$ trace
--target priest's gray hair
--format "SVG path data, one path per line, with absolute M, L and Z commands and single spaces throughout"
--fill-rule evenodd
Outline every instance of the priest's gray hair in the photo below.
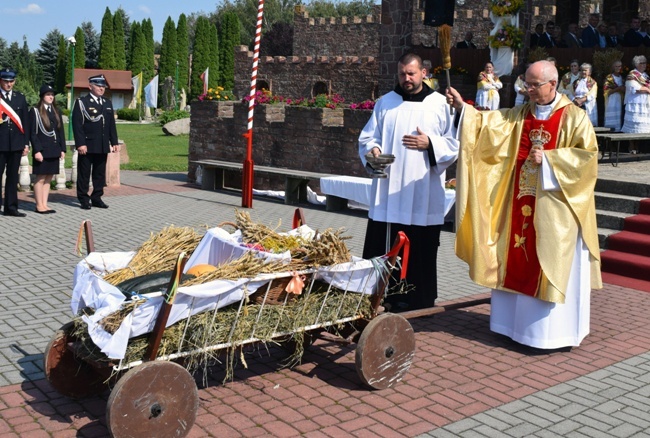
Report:
M 648 61 L 644 55 L 638 55 L 634 57 L 632 61 L 635 67 L 639 65 L 640 63 Z
M 589 71 L 590 76 L 592 72 L 592 65 L 588 63 L 584 63 L 579 67 L 582 69 L 588 69 Z

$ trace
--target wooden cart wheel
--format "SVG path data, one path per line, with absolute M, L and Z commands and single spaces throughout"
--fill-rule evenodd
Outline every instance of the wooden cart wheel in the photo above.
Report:
M 364 384 L 374 389 L 383 389 L 391 387 L 402 379 L 410 367 L 415 353 L 415 336 L 411 325 L 402 315 L 387 313 L 373 318 L 362 332 L 355 353 L 355 359 L 357 372 Z
M 75 339 L 70 335 L 74 324 L 70 322 L 61 327 L 52 337 L 44 352 L 44 368 L 46 379 L 60 394 L 73 398 L 80 398 L 92 395 L 96 395 L 106 390 L 107 386 L 104 382 L 104 376 L 100 375 L 91 365 L 77 358 L 72 350 L 67 345 Z
M 107 403 L 107 424 L 112 437 L 184 437 L 189 433 L 195 421 L 199 404 L 198 391 L 194 379 L 186 369 L 173 362 L 156 361 L 145 363 L 130 370 L 118 381 L 111 393 Z

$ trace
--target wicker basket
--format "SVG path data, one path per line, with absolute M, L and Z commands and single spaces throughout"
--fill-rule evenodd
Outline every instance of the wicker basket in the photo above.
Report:
M 286 291 L 287 286 L 293 277 L 287 277 L 273 279 L 267 294 L 267 285 L 263 286 L 250 296 L 251 301 L 258 304 L 275 305 L 280 305 L 285 303 L 285 299 L 287 303 L 295 301 L 299 296 L 298 294 L 290 293 Z M 312 274 L 306 274 L 304 280 L 305 288 L 310 286 Z

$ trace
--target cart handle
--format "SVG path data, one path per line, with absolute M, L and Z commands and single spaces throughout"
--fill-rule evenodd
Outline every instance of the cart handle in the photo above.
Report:
M 293 218 L 292 223 L 292 229 L 295 229 L 301 226 L 306 224 L 306 221 L 303 210 L 299 207 L 295 209 Z
M 78 234 L 75 251 L 78 256 L 82 256 L 82 243 L 85 235 L 87 255 L 95 251 L 94 244 L 94 238 L 92 228 L 92 224 L 90 220 L 83 220 L 78 232 Z
M 397 234 L 395 241 L 392 248 L 386 253 L 386 257 L 394 259 L 396 258 L 401 250 L 403 251 L 402 262 L 402 267 L 400 277 L 401 281 L 405 279 L 407 274 L 408 265 L 410 250 L 410 241 L 404 232 L 400 231 Z M 390 264 L 394 264 L 394 260 L 392 260 Z

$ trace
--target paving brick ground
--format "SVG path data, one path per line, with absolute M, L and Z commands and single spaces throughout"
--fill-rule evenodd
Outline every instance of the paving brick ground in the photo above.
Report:
M 209 369 L 206 386 L 202 375 L 197 375 L 200 403 L 197 421 L 189 436 L 290 436 L 329 437 L 344 436 L 519 437 L 526 436 L 619 437 L 650 436 L 650 328 L 648 321 L 650 294 L 608 285 L 592 295 L 592 332 L 580 347 L 568 352 L 544 352 L 526 348 L 489 331 L 489 305 L 476 306 L 411 320 L 416 336 L 416 359 L 404 380 L 390 390 L 371 391 L 362 386 L 356 373 L 353 346 L 343 347 L 319 339 L 306 354 L 301 365 L 291 370 L 280 368 L 286 355 L 280 348 L 260 349 L 247 355 L 248 370 L 238 366 L 234 381 L 221 385 L 225 373 L 219 366 Z M 43 378 L 42 352 L 54 330 L 70 320 L 69 301 L 73 268 L 79 259 L 73 250 L 80 221 L 92 219 L 98 251 L 133 250 L 153 232 L 169 224 L 188 226 L 214 225 L 233 218 L 233 209 L 241 205 L 240 194 L 207 192 L 184 184 L 183 175 L 122 172 L 122 187 L 107 189 L 108 210 L 80 210 L 71 191 L 54 193 L 51 206 L 58 211 L 54 216 L 29 213 L 33 203 L 29 195 L 21 194 L 21 208 L 29 214 L 25 219 L 0 217 L 3 246 L 0 286 L 0 436 L 41 437 L 106 437 L 105 412 L 108 394 L 77 401 L 58 395 Z M 453 254 L 453 233 L 444 231 L 439 257 L 440 303 L 488 296 L 487 291 L 470 283 L 465 266 Z M 366 219 L 364 212 L 326 213 L 322 207 L 306 207 L 307 222 L 316 229 L 345 226 L 353 237 L 349 243 L 353 253 L 360 254 Z M 279 202 L 255 198 L 251 216 L 266 223 L 289 223 L 293 208 Z M 646 181 L 650 165 L 629 163 L 624 175 L 637 174 Z

